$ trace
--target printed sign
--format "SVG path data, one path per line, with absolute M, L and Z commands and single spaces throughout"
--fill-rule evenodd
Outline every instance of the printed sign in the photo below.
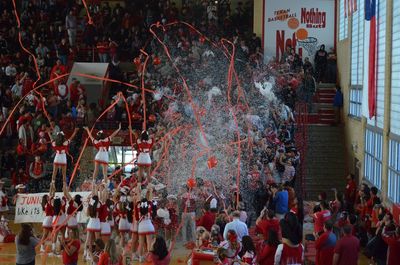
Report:
M 41 204 L 42 198 L 46 193 L 33 193 L 29 194 L 18 194 L 17 196 L 15 212 L 15 223 L 42 223 L 45 217 L 45 213 L 43 212 Z M 87 199 L 91 192 L 70 192 L 71 196 L 73 197 L 77 194 L 80 194 L 82 196 L 82 200 L 84 207 L 82 211 L 77 213 L 77 219 L 79 223 L 86 223 L 88 218 L 86 214 L 87 204 L 88 204 Z M 58 192 L 60 193 L 56 193 L 56 196 L 62 197 L 64 193 Z
M 265 62 L 274 57 L 279 60 L 288 46 L 295 48 L 297 52 L 303 59 L 308 56 L 312 62 L 317 49 L 324 43 L 327 51 L 334 46 L 335 18 L 335 9 L 334 0 L 278 0 L 264 0 L 264 50 Z

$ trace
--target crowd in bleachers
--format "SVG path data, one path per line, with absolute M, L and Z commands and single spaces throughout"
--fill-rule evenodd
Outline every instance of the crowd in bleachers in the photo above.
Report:
M 213 41 L 218 42 L 223 36 L 236 45 L 235 69 L 242 80 L 246 97 L 261 105 L 265 101 L 261 92 L 254 86 L 254 82 L 272 82 L 274 95 L 280 100 L 271 105 L 268 114 L 251 106 L 255 118 L 252 131 L 245 135 L 251 139 L 252 153 L 244 158 L 250 162 L 242 171 L 240 189 L 247 190 L 238 196 L 235 189 L 227 189 L 220 183 L 200 182 L 192 189 L 193 197 L 187 197 L 188 187 L 182 187 L 177 194 L 160 194 L 159 210 L 153 222 L 170 243 L 179 220 L 183 220 L 182 238 L 187 247 L 206 248 L 218 246 L 218 259 L 221 264 L 235 264 L 240 261 L 249 264 L 284 264 L 288 261 L 300 263 L 304 260 L 301 229 L 302 215 L 294 187 L 300 158 L 295 141 L 295 106 L 298 101 L 307 102 L 309 111 L 318 82 L 332 78 L 331 74 L 323 75 L 329 60 L 328 53 L 321 49 L 313 60 L 318 64 L 315 68 L 306 57 L 303 61 L 290 46 L 279 61 L 273 59 L 265 64 L 260 39 L 250 32 L 252 8 L 250 2 L 240 3 L 235 11 L 216 9 L 211 1 L 197 1 L 197 5 L 183 5 L 180 9 L 168 1 L 126 1 L 124 6 L 117 4 L 112 7 L 107 3 L 88 2 L 91 24 L 83 6 L 72 1 L 23 1 L 20 10 L 21 28 L 18 33 L 11 3 L 1 2 L 0 43 L 0 89 L 1 104 L 0 125 L 7 124 L 1 138 L 1 178 L 10 182 L 15 187 L 25 183 L 27 192 L 48 191 L 53 155 L 47 133 L 55 135 L 61 131 L 72 132 L 75 127 L 92 126 L 102 111 L 115 101 L 117 92 L 122 92 L 129 102 L 129 114 L 121 101 L 96 125 L 97 129 L 118 127 L 103 122 L 123 122 L 123 130 L 127 129 L 127 115 L 140 123 L 144 116 L 143 103 L 138 95 L 140 90 L 132 90 L 121 84 L 113 84 L 109 98 L 102 99 L 103 103 L 87 105 L 85 88 L 76 79 L 67 88 L 66 77 L 53 82 L 40 90 L 41 94 L 30 92 L 37 77 L 32 58 L 21 50 L 17 36 L 20 31 L 23 45 L 35 54 L 42 80 L 38 84 L 68 72 L 74 61 L 102 62 L 109 63 L 110 78 L 140 86 L 141 71 L 124 71 L 120 66 L 122 61 L 133 62 L 138 58 L 137 68 L 141 68 L 140 48 L 153 55 L 147 69 L 146 86 L 155 89 L 161 84 L 171 91 L 160 96 L 146 94 L 146 112 L 151 131 L 157 139 L 174 126 L 179 126 L 193 118 L 184 89 L 157 40 L 149 32 L 149 26 L 159 21 L 165 25 L 176 20 L 188 21 Z M 306 241 L 316 241 L 317 264 L 356 264 L 343 259 L 350 252 L 346 247 L 350 239 L 354 256 L 358 257 L 357 243 L 367 246 L 368 254 L 379 264 L 384 264 L 386 248 L 389 248 L 389 264 L 398 260 L 394 255 L 400 233 L 390 214 L 380 203 L 375 187 L 370 189 L 365 185 L 358 191 L 354 180 L 350 179 L 344 196 L 336 192 L 330 204 L 324 192 L 310 214 L 314 227 L 314 233 L 307 236 Z M 169 28 L 163 40 L 171 49 L 172 56 L 181 59 L 175 62 L 190 79 L 189 84 L 195 91 L 216 85 L 225 92 L 227 87 L 216 62 L 223 59 L 214 48 L 191 29 L 180 24 Z M 82 137 L 76 137 L 70 146 L 69 165 L 73 165 L 80 148 Z M 153 148 L 154 163 L 161 159 L 164 146 L 160 145 Z M 177 108 L 165 99 L 166 94 L 181 103 Z M 151 252 L 159 257 L 167 258 L 159 247 Z M 27 96 L 13 114 L 12 109 L 23 96 Z M 205 98 L 199 92 L 195 97 L 200 101 Z M 180 148 L 183 144 L 177 139 L 174 144 Z M 255 236 L 257 233 L 261 235 L 259 245 Z M 209 72 L 196 71 L 209 67 Z M 256 221 L 256 228 L 248 230 Z M 329 248 L 320 247 L 327 243 Z

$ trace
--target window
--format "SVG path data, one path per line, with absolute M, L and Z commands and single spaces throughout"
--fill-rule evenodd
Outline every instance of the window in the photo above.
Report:
M 352 41 L 351 46 L 351 85 L 353 86 L 357 85 L 362 86 L 363 78 L 363 72 L 364 50 L 364 23 L 365 19 L 364 10 L 364 0 L 358 0 L 357 3 L 358 8 L 356 12 L 353 13 L 352 17 L 351 40 Z
M 365 178 L 375 186 L 381 190 L 382 168 L 382 153 L 383 139 L 382 134 L 372 130 L 368 129 L 367 128 L 365 138 L 365 153 L 364 174 Z
M 339 41 L 346 39 L 348 36 L 348 18 L 349 17 L 345 16 L 345 12 L 344 5 L 346 0 L 340 0 L 339 3 Z
M 388 179 L 388 197 L 395 203 L 400 203 L 400 160 L 399 162 L 400 156 L 400 142 L 392 139 L 390 139 L 389 142 L 389 156 Z
M 133 162 L 136 157 L 137 152 L 134 150 L 129 146 L 111 146 L 109 150 L 109 169 L 110 167 L 113 171 L 117 165 L 123 167 L 124 165 L 129 163 L 130 164 L 125 166 L 123 172 L 130 172 L 131 170 L 134 166 Z
M 361 118 L 362 112 L 362 107 L 361 109 L 362 103 L 362 91 L 361 87 L 352 87 L 350 88 L 349 103 L 349 115 L 354 117 Z
M 400 1 L 393 1 L 393 19 L 392 42 L 392 65 L 391 72 L 392 70 L 391 79 L 391 112 L 390 119 L 391 117 L 390 126 L 391 126 L 390 131 L 395 134 L 400 135 Z
M 384 108 L 385 78 L 385 71 L 386 69 L 385 64 L 386 42 L 386 0 L 377 1 L 377 97 L 376 116 L 372 120 L 368 119 L 368 124 L 379 127 L 379 128 L 383 128 L 384 118 Z

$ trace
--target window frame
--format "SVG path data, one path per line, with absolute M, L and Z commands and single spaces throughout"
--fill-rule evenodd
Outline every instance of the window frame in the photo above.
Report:
M 383 166 L 382 160 L 383 158 L 383 130 L 377 127 L 367 126 L 365 133 L 365 142 L 364 155 L 365 153 L 364 162 L 364 178 L 375 186 L 381 191 L 382 186 Z M 369 133 L 370 133 L 372 137 L 372 141 L 368 141 Z
M 338 35 L 338 41 L 342 41 L 348 39 L 348 20 L 349 16 L 345 16 L 345 11 L 344 4 L 346 0 L 339 0 L 339 16 Z

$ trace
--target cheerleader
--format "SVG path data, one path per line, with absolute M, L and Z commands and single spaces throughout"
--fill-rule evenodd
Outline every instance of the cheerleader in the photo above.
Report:
M 54 212 L 52 225 L 53 223 L 53 229 L 56 231 L 54 235 L 53 233 L 52 251 L 54 254 L 58 254 L 56 251 L 56 244 L 58 237 L 58 235 L 61 235 L 63 241 L 65 239 L 66 225 L 66 205 L 67 201 L 65 197 L 59 198 L 61 197 L 55 196 L 52 201 Z M 53 183 L 50 185 L 54 185 L 55 184 Z M 55 186 L 54 186 L 54 190 L 55 190 Z
M 66 183 L 64 183 L 63 188 L 64 197 L 65 197 L 68 203 L 67 214 L 67 228 L 70 230 L 77 229 L 78 225 L 77 218 L 76 219 L 77 213 L 78 211 L 82 211 L 83 207 L 82 203 L 82 199 L 81 195 L 77 194 L 73 197 L 71 195 L 68 190 Z
M 53 183 L 50 187 L 49 194 L 45 194 L 42 198 L 42 199 L 41 203 L 42 209 L 45 213 L 45 217 L 42 223 L 43 233 L 41 241 L 41 245 L 40 252 L 45 252 L 45 243 L 50 234 L 52 230 L 52 224 L 54 212 L 54 209 L 51 203 L 51 202 L 54 197 L 55 193 L 55 188 Z
M 152 191 L 151 187 L 149 190 L 144 189 L 142 193 L 144 198 L 136 204 L 138 215 L 135 217 L 138 222 L 138 228 L 139 244 L 138 249 L 139 257 L 139 261 L 142 262 L 144 261 L 144 253 L 145 243 L 147 251 L 151 250 L 151 246 L 153 239 L 153 235 L 155 234 L 155 230 L 154 226 L 152 222 L 152 216 L 156 211 L 156 204 L 152 200 Z
M 146 131 L 142 131 L 140 138 L 137 141 L 138 150 L 139 154 L 137 162 L 139 169 L 138 175 L 139 179 L 139 183 L 140 182 L 144 179 L 144 174 L 146 174 L 147 179 L 147 183 L 149 183 L 151 179 L 150 172 L 150 170 L 152 162 L 150 156 L 150 152 L 153 145 L 154 141 L 149 135 L 150 134 Z
M 125 238 L 126 234 L 130 232 L 130 225 L 128 219 L 128 213 L 130 209 L 127 194 L 128 191 L 124 188 L 121 188 L 119 198 L 119 200 L 116 207 L 116 211 L 118 215 L 117 217 L 118 219 L 118 231 L 120 235 L 120 245 L 123 246 L 125 245 Z
M 5 214 L 7 213 L 9 209 L 8 204 L 8 197 L 4 191 L 3 190 L 3 186 L 5 183 L 4 181 L 0 180 L 0 209 L 1 219 L 5 219 L 4 218 L 3 214 Z
M 93 194 L 97 194 L 96 188 L 92 194 L 92 196 L 93 195 L 90 199 L 89 204 L 87 210 L 87 215 L 89 216 L 89 220 L 87 226 L 87 231 L 86 246 L 84 252 L 84 259 L 88 260 L 89 258 L 90 260 L 90 254 L 88 253 L 92 253 L 92 247 L 95 240 L 95 239 L 99 238 L 99 235 L 101 231 L 101 226 L 100 222 L 99 215 L 101 204 L 98 196 Z
M 138 223 L 136 219 L 136 217 L 138 214 L 138 209 L 134 206 L 137 204 L 139 188 L 137 187 L 133 189 L 132 189 L 130 193 L 130 195 L 132 199 L 131 206 L 133 211 L 131 217 L 132 217 L 130 229 L 131 235 L 131 239 L 132 251 L 134 255 L 132 260 L 137 260 L 138 258 L 136 254 L 138 246 Z
M 103 130 L 98 131 L 96 135 L 96 138 L 93 137 L 88 127 L 84 127 L 84 128 L 87 132 L 89 137 L 94 145 L 98 151 L 95 157 L 95 161 L 94 163 L 95 165 L 92 179 L 95 180 L 98 174 L 100 165 L 102 168 L 103 178 L 106 179 L 107 175 L 107 168 L 109 160 L 108 151 L 110 145 L 112 141 L 112 138 L 116 136 L 120 130 L 121 128 L 121 124 L 120 122 L 118 129 L 111 134 L 110 136 L 106 136 L 103 131 Z
M 65 140 L 65 136 L 63 132 L 62 131 L 58 132 L 55 139 L 54 140 L 49 130 L 48 135 L 51 141 L 52 146 L 56 153 L 54 160 L 53 170 L 52 175 L 52 182 L 55 182 L 55 178 L 59 170 L 62 170 L 63 182 L 66 182 L 66 178 L 67 160 L 66 154 L 68 149 L 68 147 L 71 141 L 75 136 L 79 128 L 75 128 L 75 129 L 71 136 L 68 140 Z
M 101 206 L 99 213 L 101 232 L 100 231 L 101 239 L 106 243 L 110 239 L 111 233 L 111 226 L 110 219 L 113 220 L 110 217 L 112 213 L 114 204 L 112 200 L 110 199 L 106 199 L 104 203 Z

